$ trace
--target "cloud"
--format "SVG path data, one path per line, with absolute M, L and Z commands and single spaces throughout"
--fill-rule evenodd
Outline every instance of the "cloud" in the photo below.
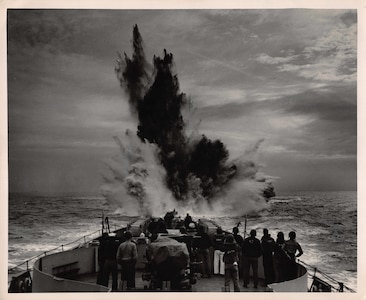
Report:
M 202 119 L 201 128 L 203 132 L 216 138 L 224 140 L 235 152 L 257 139 L 266 138 L 265 152 L 278 152 L 278 148 L 284 153 L 313 157 L 354 157 L 357 152 L 357 92 L 355 86 L 347 88 L 334 86 L 313 91 L 303 91 L 297 94 L 287 95 L 265 101 L 238 102 L 219 105 L 212 105 L 199 108 L 196 113 L 196 118 Z
M 67 147 L 71 149 L 81 147 L 100 147 L 100 145 L 113 143 L 112 136 L 117 133 L 122 132 L 129 127 L 135 128 L 136 124 L 132 122 L 127 103 L 115 77 L 112 64 L 109 66 L 87 55 L 60 53 L 55 54 L 44 49 L 37 49 L 37 55 L 31 58 L 33 51 L 28 52 L 29 48 L 21 49 L 17 51 L 12 50 L 9 54 L 9 143 L 12 150 L 16 147 L 31 147 L 54 148 Z
M 294 116 L 299 126 L 293 125 L 290 130 L 282 128 L 281 131 L 285 135 L 277 137 L 280 141 L 284 137 L 288 138 L 282 143 L 284 143 L 288 149 L 294 149 L 300 153 L 306 153 L 313 156 L 334 156 L 338 155 L 355 156 L 357 152 L 356 146 L 357 132 L 357 121 L 356 88 L 342 89 L 335 87 L 330 91 L 307 92 L 277 100 L 272 107 L 278 112 L 274 114 L 281 120 L 290 116 Z M 305 122 L 302 125 L 300 121 L 302 118 Z M 353 98 L 353 101 L 348 100 Z
M 340 23 L 334 28 L 330 30 L 324 35 L 318 38 L 310 45 L 303 48 L 301 52 L 289 56 L 279 57 L 272 57 L 264 53 L 259 54 L 255 60 L 263 64 L 276 65 L 279 72 L 290 72 L 300 77 L 327 82 L 355 82 L 357 73 L 357 25 L 354 23 L 347 27 L 344 23 Z
M 26 10 L 10 9 L 8 12 L 8 26 L 9 46 L 10 48 L 14 47 L 45 48 L 52 52 L 66 49 L 72 39 L 72 37 L 78 34 L 78 29 L 81 26 L 75 26 L 74 19 L 72 18 L 67 18 L 65 14 L 61 11 L 53 10 Z
M 351 157 L 327 157 L 325 158 L 304 156 L 289 154 L 283 155 L 283 152 L 275 153 L 266 153 L 264 157 L 266 164 L 266 169 L 270 169 L 272 173 L 281 178 L 275 182 L 275 190 L 279 195 L 283 191 L 294 190 L 292 191 L 311 190 L 323 190 L 327 191 L 336 190 L 357 190 L 357 172 L 355 172 L 357 165 L 357 159 L 355 156 Z M 288 172 L 288 170 L 298 170 L 295 174 L 292 172 Z
M 287 63 L 295 59 L 297 57 L 293 55 L 286 57 L 272 57 L 264 53 L 261 54 L 260 53 L 256 59 L 259 62 L 263 64 L 267 64 L 274 65 Z

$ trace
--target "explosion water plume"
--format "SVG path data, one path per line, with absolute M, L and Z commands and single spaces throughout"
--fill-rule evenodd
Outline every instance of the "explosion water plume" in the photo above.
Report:
M 256 176 L 259 167 L 251 161 L 236 161 L 236 170 L 234 178 L 224 187 L 216 191 L 215 197 L 209 201 L 203 196 L 200 179 L 192 174 L 188 179 L 189 190 L 186 200 L 177 200 L 165 184 L 166 172 L 159 160 L 159 148 L 153 143 L 143 142 L 131 131 L 127 130 L 124 136 L 114 138 L 119 150 L 113 158 L 106 162 L 107 168 L 104 175 L 104 184 L 101 188 L 103 194 L 109 203 L 117 207 L 121 214 L 133 216 L 159 216 L 164 215 L 167 211 L 175 209 L 183 216 L 187 211 L 192 215 L 210 216 L 215 215 L 233 215 L 240 216 L 266 207 L 266 203 L 260 193 L 263 183 L 253 180 Z
M 157 214 L 173 208 L 187 210 L 194 213 L 229 213 L 234 211 L 239 214 L 264 207 L 263 191 L 267 182 L 257 178 L 259 166 L 251 160 L 229 160 L 229 152 L 224 144 L 219 140 L 212 140 L 204 135 L 198 135 L 198 130 L 194 130 L 188 138 L 186 134 L 186 126 L 182 111 L 187 104 L 191 105 L 190 99 L 180 91 L 178 78 L 175 73 L 173 55 L 165 49 L 163 57 L 153 56 L 153 71 L 146 61 L 143 49 L 143 41 L 136 24 L 133 30 L 133 58 L 119 56 L 115 70 L 120 84 L 128 94 L 131 110 L 137 114 L 138 122 L 136 135 L 127 130 L 126 136 L 116 141 L 120 148 L 120 162 L 114 161 L 109 167 L 112 178 L 105 176 L 104 194 L 110 202 L 115 202 L 115 193 L 126 193 L 123 205 L 140 213 Z M 262 141 L 258 141 L 253 150 L 257 151 Z M 128 172 L 122 171 L 118 163 L 122 164 Z M 135 204 L 127 203 L 129 200 Z

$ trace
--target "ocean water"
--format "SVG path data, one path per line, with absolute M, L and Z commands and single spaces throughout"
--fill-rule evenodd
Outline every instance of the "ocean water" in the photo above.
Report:
M 247 216 L 246 229 L 247 234 L 251 229 L 257 229 L 257 238 L 261 237 L 263 228 L 268 228 L 271 235 L 276 239 L 277 231 L 283 231 L 287 239 L 289 231 L 295 231 L 297 235 L 297 241 L 301 244 L 304 254 L 300 259 L 309 266 L 313 266 L 352 289 L 357 291 L 357 192 L 304 192 L 283 194 L 271 199 L 269 208 L 254 215 Z M 108 216 L 111 229 L 122 226 L 134 218 L 122 215 L 116 207 L 110 206 L 104 198 L 95 196 L 65 195 L 43 196 L 19 194 L 11 194 L 9 198 L 8 257 L 8 268 L 14 267 L 31 258 L 56 248 L 61 245 L 66 249 L 84 241 L 84 237 L 90 233 L 97 235 L 102 226 L 102 216 Z M 245 229 L 245 217 L 217 216 L 211 218 L 228 231 L 240 221 L 240 232 L 243 236 Z M 308 267 L 309 273 L 313 274 L 312 267 Z M 78 239 L 77 243 L 67 244 Z M 25 264 L 18 268 L 25 268 Z

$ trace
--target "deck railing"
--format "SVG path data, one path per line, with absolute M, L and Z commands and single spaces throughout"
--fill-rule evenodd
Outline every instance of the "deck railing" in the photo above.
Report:
M 311 281 L 318 277 L 321 279 L 324 279 L 331 289 L 332 292 L 354 292 L 356 291 L 344 285 L 344 283 L 337 280 L 333 278 L 327 274 L 321 271 L 315 267 L 308 264 L 300 260 L 299 259 L 298 261 L 305 266 L 308 270 L 308 276 Z M 310 270 L 312 270 L 314 274 L 310 274 Z

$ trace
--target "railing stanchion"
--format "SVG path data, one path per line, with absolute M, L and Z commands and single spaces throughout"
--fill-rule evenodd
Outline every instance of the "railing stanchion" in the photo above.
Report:
M 342 292 L 344 291 L 344 284 L 341 282 L 337 283 L 339 284 L 339 290 L 337 291 Z

